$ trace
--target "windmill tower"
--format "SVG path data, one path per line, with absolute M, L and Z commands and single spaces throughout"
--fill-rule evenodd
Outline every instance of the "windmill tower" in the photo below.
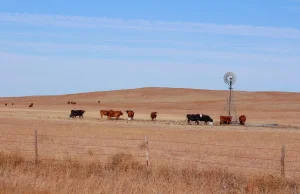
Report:
M 229 84 L 229 97 L 227 99 L 227 104 L 225 108 L 225 115 L 230 116 L 232 116 L 232 124 L 236 124 L 238 123 L 237 110 L 236 112 L 235 100 L 233 90 L 234 89 L 233 86 L 235 84 L 236 80 L 236 75 L 232 72 L 227 72 L 224 76 L 224 81 L 228 86 Z

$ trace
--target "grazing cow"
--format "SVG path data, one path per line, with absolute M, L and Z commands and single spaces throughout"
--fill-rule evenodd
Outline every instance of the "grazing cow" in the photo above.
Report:
M 157 112 L 152 112 L 150 116 L 153 122 L 154 118 L 156 121 L 157 116 Z
M 245 115 L 241 115 L 239 118 L 239 121 L 241 125 L 245 125 L 246 120 L 246 116 Z
M 186 117 L 188 119 L 186 119 L 188 122 L 188 124 L 191 124 L 190 121 L 195 121 L 195 123 L 199 125 L 200 118 L 200 114 L 187 114 Z
M 29 106 L 30 107 L 28 108 L 33 107 L 33 103 L 32 102 Z
M 98 104 L 100 104 L 100 101 L 98 101 Z
M 198 115 L 200 116 L 200 120 L 198 121 L 204 121 L 205 124 L 207 124 L 207 122 L 213 122 L 213 120 L 210 116 L 203 114 Z
M 75 117 L 76 119 L 77 115 L 80 119 L 80 117 L 83 118 L 83 114 L 85 113 L 85 110 L 71 110 L 71 112 L 70 117 L 73 118 Z
M 134 111 L 130 110 L 127 110 L 126 112 L 128 116 L 128 120 L 133 120 L 134 115 Z
M 7 106 L 7 103 L 5 103 L 5 106 Z
M 71 104 L 76 104 L 76 102 L 71 102 Z
M 15 103 L 12 103 L 12 107 L 14 104 Z
M 122 111 L 116 111 L 110 110 L 112 111 L 109 111 L 107 116 L 108 120 L 113 117 L 114 118 L 116 119 L 114 120 L 118 120 L 121 115 L 122 117 L 123 113 Z
M 104 116 L 108 116 L 108 114 L 110 111 L 114 111 L 112 110 L 100 110 L 100 114 L 102 119 L 104 114 Z
M 66 103 L 70 104 L 72 102 L 69 101 Z
M 220 116 L 220 125 L 225 124 L 229 125 L 230 124 L 232 120 L 232 116 Z

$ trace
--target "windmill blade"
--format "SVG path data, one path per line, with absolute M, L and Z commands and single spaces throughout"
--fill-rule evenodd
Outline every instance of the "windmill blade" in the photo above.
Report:
M 233 85 L 236 81 L 236 75 L 232 72 L 227 72 L 224 76 L 224 82 L 229 85 L 230 84 L 230 80 L 231 78 L 231 82 Z

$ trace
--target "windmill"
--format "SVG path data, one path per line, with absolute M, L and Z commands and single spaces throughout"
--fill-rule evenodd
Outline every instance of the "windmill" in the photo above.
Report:
M 228 86 L 229 84 L 229 96 L 227 100 L 227 106 L 225 107 L 225 111 L 228 116 L 232 116 L 232 124 L 238 123 L 238 119 L 234 99 L 233 86 L 235 84 L 236 80 L 236 75 L 232 72 L 227 72 L 224 76 L 224 81 Z

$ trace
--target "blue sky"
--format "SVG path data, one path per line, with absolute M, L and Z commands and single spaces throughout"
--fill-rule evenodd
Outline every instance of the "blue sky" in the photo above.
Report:
M 21 1 L 11 0 L 1 2 L 0 13 L 0 31 L 1 85 L 0 96 L 47 95 L 143 87 L 178 87 L 222 90 L 227 88 L 223 81 L 223 75 L 230 70 L 237 74 L 237 82 L 234 89 L 252 91 L 279 91 L 300 92 L 300 25 L 300 0 L 268 0 L 236 1 L 232 0 L 222 1 L 156 1 L 68 1 Z

